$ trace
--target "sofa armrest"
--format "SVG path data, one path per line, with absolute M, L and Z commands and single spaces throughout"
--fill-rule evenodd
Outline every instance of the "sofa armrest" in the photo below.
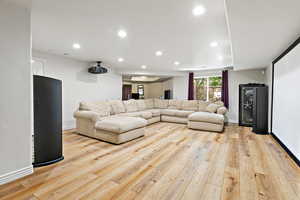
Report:
M 217 109 L 217 114 L 225 115 L 227 112 L 228 111 L 226 107 L 223 106 Z
M 77 110 L 79 111 L 75 111 L 74 116 L 74 118 L 79 118 L 88 119 L 94 122 L 95 122 L 101 119 L 101 117 L 98 113 L 91 111 L 81 111 Z

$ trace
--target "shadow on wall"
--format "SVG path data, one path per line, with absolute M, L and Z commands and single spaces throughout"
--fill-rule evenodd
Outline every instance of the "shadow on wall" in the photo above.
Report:
M 89 73 L 87 70 L 88 69 L 84 69 L 76 73 L 76 79 L 79 81 L 87 83 L 97 83 L 98 81 L 98 75 Z

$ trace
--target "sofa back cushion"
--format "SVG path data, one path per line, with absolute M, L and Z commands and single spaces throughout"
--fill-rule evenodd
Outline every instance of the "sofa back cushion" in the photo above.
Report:
M 156 99 L 154 99 L 154 106 L 155 108 L 166 109 L 168 108 L 168 100 Z
M 210 102 L 204 101 L 199 100 L 198 103 L 198 111 L 205 112 L 207 112 L 207 108 L 206 110 L 207 106 L 211 103 Z
M 168 109 L 181 109 L 182 105 L 182 100 L 169 100 Z
M 198 109 L 198 101 L 196 100 L 183 100 L 182 103 L 182 110 L 193 111 L 197 111 Z
M 146 107 L 145 100 L 138 100 L 136 101 L 139 112 L 140 111 L 146 110 Z
M 101 117 L 109 116 L 111 111 L 109 104 L 105 101 L 100 101 L 98 102 L 91 103 L 87 102 L 81 102 L 79 108 L 79 110 L 88 111 L 92 111 L 98 113 L 100 116 Z
M 152 99 L 148 99 L 144 100 L 146 107 L 146 109 L 153 109 L 154 107 L 154 100 Z
M 130 99 L 132 100 L 124 101 L 123 102 L 127 113 L 128 112 L 134 112 L 138 111 L 138 105 L 136 100 Z
M 223 107 L 219 105 L 214 103 L 210 103 L 207 107 L 207 109 L 206 107 L 207 112 L 214 113 L 216 113 L 218 109 L 218 108 Z
M 122 101 L 120 100 L 113 100 L 109 101 L 109 103 L 111 107 L 111 114 L 115 114 L 124 113 L 126 111 Z

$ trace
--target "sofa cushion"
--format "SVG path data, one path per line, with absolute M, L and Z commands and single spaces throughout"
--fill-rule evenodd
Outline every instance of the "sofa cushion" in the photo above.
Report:
M 185 117 L 185 118 L 189 116 L 190 114 L 194 113 L 194 111 L 182 110 L 177 110 L 176 109 L 175 116 L 181 117 Z
M 140 117 L 144 118 L 145 119 L 151 119 L 152 117 L 152 112 L 148 111 L 140 111 L 139 114 L 140 112 Z
M 182 110 L 191 111 L 197 111 L 198 109 L 198 101 L 196 100 L 183 100 L 182 103 Z
M 221 101 L 217 101 L 213 103 L 223 107 L 224 105 L 225 104 Z
M 181 109 L 182 104 L 182 100 L 169 100 L 168 109 Z
M 156 99 L 154 99 L 154 107 L 157 108 L 163 109 L 167 109 L 168 105 L 168 100 Z
M 207 107 L 210 103 L 211 102 L 203 101 L 199 100 L 198 103 L 198 111 L 204 112 L 208 112 L 207 111 L 206 109 Z
M 224 122 L 224 116 L 220 114 L 211 113 L 205 112 L 194 112 L 188 116 L 188 120 L 190 121 L 194 121 L 205 122 L 217 124 L 223 124 Z
M 79 108 L 79 110 L 84 111 L 92 111 L 98 114 L 100 117 L 109 116 L 111 111 L 109 104 L 105 101 L 98 101 L 100 102 L 91 103 L 85 102 L 81 102 Z
M 147 125 L 147 121 L 144 119 L 136 117 L 116 117 L 107 118 L 97 122 L 95 125 L 96 130 L 97 129 L 104 130 L 119 134 L 130 131 L 135 129 L 144 127 Z
M 179 110 L 173 109 L 161 109 L 161 115 L 174 116 L 175 116 L 175 113 Z
M 146 109 L 153 109 L 154 107 L 154 100 L 152 99 L 148 99 L 144 100 L 146 107 Z
M 126 112 L 134 112 L 138 111 L 138 106 L 136 100 L 130 99 L 132 100 L 124 101 L 123 102 L 126 109 Z
M 217 114 L 221 114 L 224 115 L 227 113 L 227 108 L 223 106 L 217 109 Z
M 120 116 L 131 117 L 140 117 L 141 116 L 140 112 L 130 112 L 126 113 L 121 113 L 114 116 L 122 117 Z
M 139 111 L 143 111 L 147 109 L 146 108 L 145 100 L 138 100 L 136 101 L 137 105 Z
M 218 104 L 212 103 L 207 106 L 206 111 L 212 113 L 216 113 L 218 108 L 220 107 Z
M 112 100 L 110 101 L 109 102 L 109 103 L 111 107 L 112 111 L 111 114 L 115 114 L 124 113 L 126 111 L 122 101 L 120 100 Z
M 150 110 L 145 110 L 151 112 L 152 113 L 152 117 L 157 117 L 161 115 L 161 110 L 159 109 L 148 109 Z

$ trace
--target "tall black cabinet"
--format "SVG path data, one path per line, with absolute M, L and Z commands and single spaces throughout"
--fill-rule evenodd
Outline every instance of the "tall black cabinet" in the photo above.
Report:
M 34 161 L 33 165 L 36 167 L 47 165 L 59 161 L 63 159 L 62 148 L 62 82 L 58 80 L 47 77 L 39 76 L 34 76 L 33 81 L 34 79 L 33 87 L 34 85 L 34 137 Z
M 241 84 L 239 87 L 239 126 L 246 126 L 253 127 L 253 132 L 260 134 L 267 134 L 268 130 L 268 87 L 263 84 Z

